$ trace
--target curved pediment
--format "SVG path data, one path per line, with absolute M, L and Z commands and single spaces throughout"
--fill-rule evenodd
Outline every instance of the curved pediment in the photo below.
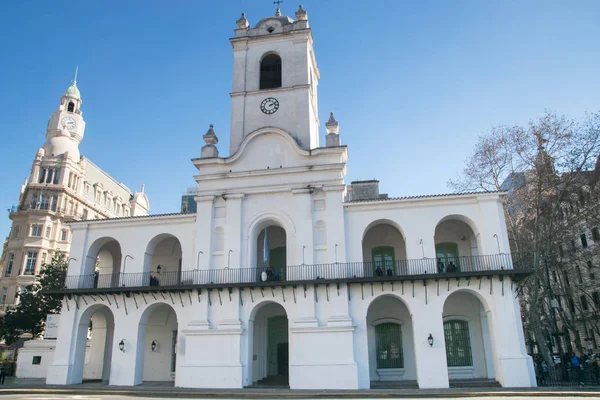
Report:
M 270 127 L 266 127 L 255 131 L 245 137 L 240 146 L 237 152 L 226 160 L 227 164 L 231 163 L 242 164 L 244 170 L 255 170 L 259 169 L 287 167 L 296 166 L 303 163 L 300 160 L 310 156 L 310 152 L 304 150 L 299 147 L 295 139 L 287 132 L 279 128 Z

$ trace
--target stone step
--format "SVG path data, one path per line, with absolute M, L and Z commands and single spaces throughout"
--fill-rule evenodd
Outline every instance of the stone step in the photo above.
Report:
M 450 380 L 449 383 L 451 388 L 476 388 L 497 387 L 501 387 L 497 380 L 491 379 L 457 379 L 455 380 Z

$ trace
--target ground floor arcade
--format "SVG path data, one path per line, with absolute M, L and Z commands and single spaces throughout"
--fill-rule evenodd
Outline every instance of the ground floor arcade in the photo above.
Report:
M 292 389 L 366 389 L 378 382 L 413 382 L 421 388 L 446 388 L 453 379 L 492 379 L 507 387 L 525 387 L 535 385 L 532 362 L 526 354 L 517 303 L 510 278 L 481 278 L 329 285 L 281 286 L 164 292 L 97 294 L 65 298 L 54 360 L 48 371 L 47 383 L 52 384 L 77 384 L 84 379 L 82 371 L 94 371 L 96 377 L 115 385 L 136 385 L 151 381 L 173 382 L 176 387 L 211 388 L 244 388 L 264 381 L 287 385 Z

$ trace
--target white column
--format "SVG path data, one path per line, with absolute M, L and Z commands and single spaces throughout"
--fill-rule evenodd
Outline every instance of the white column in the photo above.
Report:
M 241 248 L 242 226 L 242 205 L 244 197 L 244 194 L 230 194 L 226 196 L 226 225 L 224 235 L 224 248 L 225 266 L 233 269 L 242 268 L 240 254 L 242 247 Z
M 418 384 L 420 389 L 431 388 L 449 388 L 448 373 L 442 316 L 443 308 L 443 302 L 439 300 L 441 298 L 431 295 L 428 296 L 428 304 L 425 303 L 422 286 L 418 291 L 421 295 L 411 299 L 411 307 L 412 313 L 411 317 L 413 326 L 414 344 Z M 428 338 L 430 334 L 433 338 L 433 347 L 428 342 Z M 415 286 L 423 284 L 420 282 L 415 282 Z
M 502 294 L 502 282 L 494 278 L 490 303 L 491 311 L 490 315 L 493 329 L 493 340 L 495 345 L 497 357 L 497 364 L 496 377 L 503 387 L 532 387 L 536 385 L 532 359 L 527 355 L 524 342 L 522 325 L 518 308 L 518 301 L 515 294 L 511 289 L 511 282 L 509 278 L 504 278 L 504 294 Z
M 327 233 L 328 255 L 330 263 L 346 263 L 346 241 L 345 222 L 343 204 L 343 195 L 344 185 L 337 185 L 335 186 L 328 186 L 323 189 L 326 195 L 326 215 Z
M 119 386 L 132 386 L 142 384 L 143 378 L 143 359 L 144 345 L 146 337 L 146 325 L 139 323 L 140 319 L 140 313 L 136 313 L 125 316 L 124 312 L 119 314 L 115 313 L 115 324 L 112 351 L 111 360 L 110 379 L 109 384 Z M 122 339 L 124 343 L 124 352 L 118 346 Z
M 209 270 L 212 266 L 210 266 L 212 250 L 212 245 L 211 241 L 212 237 L 213 221 L 213 208 L 214 196 L 200 196 L 194 198 L 197 204 L 195 235 L 194 268 L 194 269 L 203 270 Z
M 62 305 L 61 320 L 58 329 L 58 333 L 54 355 L 54 360 L 48 368 L 46 383 L 52 385 L 64 385 L 81 383 L 81 379 L 77 381 L 74 365 L 75 357 L 75 351 L 78 346 L 83 346 L 83 352 L 85 352 L 85 336 L 82 338 L 77 335 L 78 331 L 78 323 L 80 316 L 73 301 L 71 299 L 69 309 L 66 305 L 67 298 L 65 297 Z M 77 366 L 83 373 L 83 363 Z
M 287 274 L 289 279 L 292 280 L 300 278 L 308 278 L 312 264 L 314 264 L 313 259 L 314 252 L 313 239 L 312 197 L 308 189 L 298 189 L 291 192 L 294 194 L 294 222 L 296 229 L 296 244 L 297 248 L 295 252 L 297 259 L 292 261 L 293 268 L 288 268 Z

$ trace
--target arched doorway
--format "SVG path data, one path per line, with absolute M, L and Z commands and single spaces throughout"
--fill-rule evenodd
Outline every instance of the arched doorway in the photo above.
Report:
M 145 255 L 144 268 L 144 273 L 145 284 L 151 286 L 175 286 L 184 283 L 193 283 L 193 278 L 191 275 L 187 276 L 182 276 L 181 268 L 182 266 L 182 247 L 179 239 L 172 235 L 168 234 L 161 234 L 152 239 L 148 244 Z
M 146 382 L 174 381 L 176 370 L 178 339 L 178 321 L 176 313 L 171 305 L 162 303 L 152 305 L 145 310 L 140 319 L 138 337 L 138 350 L 137 354 L 142 356 L 136 365 L 141 366 L 141 381 Z
M 121 247 L 117 239 L 106 237 L 97 240 L 93 243 L 88 252 L 85 263 L 84 274 L 87 283 L 84 287 L 104 288 L 119 287 L 119 276 L 121 272 L 121 262 L 122 258 Z
M 251 375 L 253 384 L 269 386 L 289 386 L 289 327 L 287 313 L 281 305 L 271 302 L 260 304 L 254 311 L 249 323 L 250 333 L 249 337 L 251 348 L 250 355 Z
M 373 223 L 367 228 L 363 237 L 362 246 L 364 269 L 364 276 L 394 276 L 405 275 L 408 273 L 407 269 L 405 239 L 399 229 L 390 221 L 381 220 Z
M 444 334 L 449 380 L 495 378 L 493 358 L 491 328 L 484 305 L 476 295 L 468 291 L 458 291 L 453 293 L 446 299 L 443 310 Z
M 83 312 L 77 327 L 75 341 L 76 343 L 73 370 L 73 378 L 72 383 L 80 383 L 84 380 L 99 380 L 108 381 L 110 378 L 110 370 L 113 346 L 114 326 L 114 317 L 112 312 L 106 305 L 93 305 Z
M 369 359 L 369 372 L 371 384 L 375 385 L 379 382 L 412 381 L 416 384 L 417 377 L 411 316 L 407 306 L 395 296 L 385 295 L 377 298 L 371 303 L 367 312 L 367 328 Z
M 471 226 L 471 222 L 465 218 L 460 216 L 450 216 L 441 220 L 436 227 L 434 240 L 436 253 L 438 273 L 445 273 L 473 271 L 477 270 L 479 250 L 477 235 Z
M 256 261 L 257 281 L 267 282 L 268 281 L 282 281 L 286 280 L 287 257 L 287 244 L 286 231 L 281 227 L 277 225 L 268 225 L 261 230 L 257 237 L 256 250 Z

